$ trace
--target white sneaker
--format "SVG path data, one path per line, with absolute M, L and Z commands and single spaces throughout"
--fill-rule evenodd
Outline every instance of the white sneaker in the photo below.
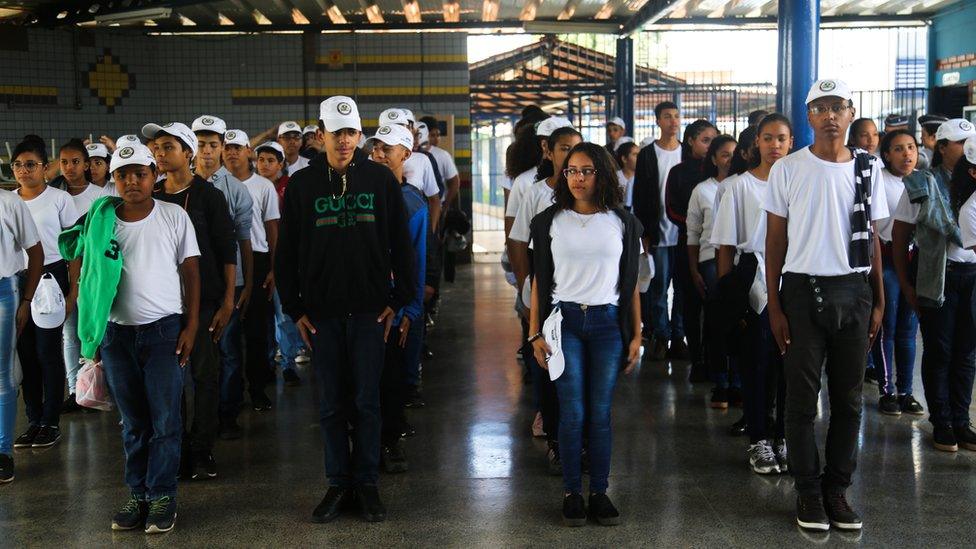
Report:
M 779 465 L 769 440 L 763 440 L 755 444 L 750 445 L 747 454 L 749 458 L 749 462 L 754 472 L 758 474 L 771 474 L 780 472 Z
M 310 360 L 310 356 L 307 350 L 302 349 L 295 358 L 295 362 L 298 364 L 308 363 Z

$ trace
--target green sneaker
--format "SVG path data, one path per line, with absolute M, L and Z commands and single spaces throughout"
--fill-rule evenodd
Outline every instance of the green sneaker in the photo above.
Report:
M 131 494 L 129 499 L 114 516 L 112 523 L 112 530 L 122 531 L 123 530 L 130 530 L 144 526 L 148 513 L 149 506 L 147 501 L 141 497 Z
M 164 496 L 149 503 L 149 507 L 148 516 L 146 520 L 145 533 L 149 534 L 164 533 L 173 529 L 175 525 L 176 513 L 176 503 L 175 499 L 168 496 Z

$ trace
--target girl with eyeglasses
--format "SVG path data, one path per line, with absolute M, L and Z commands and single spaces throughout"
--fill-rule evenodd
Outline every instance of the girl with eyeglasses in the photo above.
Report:
M 530 226 L 533 255 L 533 277 L 531 298 L 530 341 L 538 364 L 547 370 L 553 350 L 541 332 L 544 322 L 556 308 L 562 316 L 560 335 L 563 372 L 552 371 L 559 400 L 559 447 L 564 485 L 562 520 L 567 526 L 582 526 L 588 517 L 603 525 L 619 524 L 620 515 L 606 494 L 611 457 L 611 411 L 613 391 L 620 372 L 630 373 L 639 361 L 641 344 L 641 319 L 637 278 L 643 228 L 638 220 L 623 207 L 621 191 L 610 154 L 602 147 L 591 143 L 578 143 L 558 165 L 552 205 L 534 217 Z M 583 500 L 581 452 L 584 430 L 588 440 L 590 484 L 588 504 Z

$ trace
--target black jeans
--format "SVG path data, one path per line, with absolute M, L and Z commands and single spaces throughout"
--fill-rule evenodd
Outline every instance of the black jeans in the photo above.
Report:
M 787 386 L 786 397 L 786 437 L 791 471 L 798 491 L 808 493 L 846 488 L 856 467 L 858 438 L 862 409 L 862 385 L 869 341 L 869 325 L 874 296 L 866 275 L 858 273 L 842 276 L 826 277 L 787 273 L 782 278 L 781 299 L 784 312 L 789 322 L 791 341 L 784 359 Z M 825 452 L 826 465 L 822 475 L 814 425 L 824 368 L 826 372 L 830 410 Z
M 273 313 L 272 293 L 267 289 L 261 287 L 271 267 L 269 253 L 253 252 L 253 275 L 254 285 L 249 305 L 243 318 L 245 349 L 245 370 L 250 395 L 263 394 L 265 387 L 274 379 L 274 366 L 268 355 L 269 341 L 268 324 Z
M 674 286 L 680 285 L 683 290 L 682 311 L 685 336 L 687 340 L 690 361 L 694 365 L 702 365 L 704 360 L 702 342 L 702 317 L 704 302 L 693 281 L 690 272 L 686 236 L 682 235 L 677 248 L 674 273 Z
M 944 292 L 945 301 L 941 307 L 920 307 L 920 322 L 923 344 L 921 371 L 926 401 L 929 407 L 931 422 L 936 425 L 968 426 L 970 422 L 969 412 L 976 371 L 976 326 L 974 322 L 976 307 L 976 264 L 947 264 Z
M 543 420 L 543 429 L 548 441 L 558 441 L 559 417 L 560 412 L 557 392 L 555 383 L 551 380 L 548 371 L 539 366 L 535 358 L 532 344 L 526 341 L 521 348 L 522 357 L 531 374 L 538 408 Z
M 742 380 L 744 416 L 747 422 L 747 430 L 752 444 L 764 440 L 785 438 L 785 418 L 784 409 L 786 390 L 786 383 L 783 368 L 783 361 L 771 332 L 767 313 L 765 309 L 761 315 L 751 314 L 747 316 L 747 340 L 750 345 L 744 346 L 743 358 L 739 363 Z
M 189 446 L 189 450 L 197 455 L 210 453 L 213 449 L 218 427 L 218 416 L 220 396 L 219 385 L 221 366 L 218 344 L 212 341 L 212 334 L 208 331 L 217 307 L 213 303 L 200 303 L 199 323 L 194 344 L 189 363 L 190 376 L 186 376 L 186 386 L 192 385 L 192 401 L 184 396 L 184 406 L 186 410 L 184 421 L 186 432 L 184 443 Z
M 65 375 L 65 365 L 62 345 L 63 325 L 52 329 L 43 329 L 36 326 L 30 314 L 28 320 L 17 342 L 17 349 L 23 372 L 22 386 L 27 418 L 31 425 L 58 426 L 64 397 Z M 69 292 L 68 270 L 64 260 L 44 266 L 43 273 L 50 273 L 57 281 L 63 294 L 67 296 Z M 26 281 L 26 274 L 17 276 L 22 296 Z
M 407 423 L 405 409 L 408 372 L 412 364 L 412 352 L 422 344 L 424 322 L 421 318 L 411 323 L 408 334 L 408 340 L 405 348 L 399 346 L 399 337 L 398 326 L 393 326 L 386 345 L 385 358 L 381 381 L 380 395 L 381 399 L 382 431 L 382 444 L 388 446 L 395 444 L 402 434 Z

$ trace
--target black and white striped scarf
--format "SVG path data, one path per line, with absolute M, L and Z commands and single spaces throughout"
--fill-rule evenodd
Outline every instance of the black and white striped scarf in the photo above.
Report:
M 873 229 L 871 223 L 872 191 L 872 177 L 873 169 L 876 158 L 864 150 L 851 148 L 855 161 L 855 171 L 854 175 L 855 197 L 854 208 L 851 215 L 851 228 L 852 234 L 849 249 L 849 263 L 852 268 L 870 267 L 874 251 L 873 240 Z

